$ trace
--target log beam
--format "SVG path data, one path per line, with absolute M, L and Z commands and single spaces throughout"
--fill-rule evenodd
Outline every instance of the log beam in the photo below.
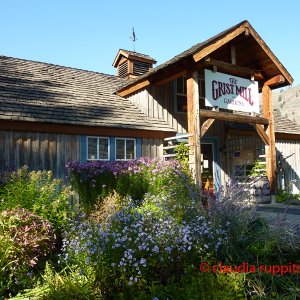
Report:
M 201 156 L 200 133 L 200 126 L 199 103 L 199 98 L 198 75 L 198 71 L 193 72 L 188 74 L 187 83 L 187 106 L 188 128 L 188 132 L 191 136 L 189 138 L 189 144 L 194 145 L 190 147 L 189 164 L 191 170 L 195 180 L 197 186 L 200 187 L 202 186 L 201 177 Z
M 208 59 L 205 59 L 204 63 L 209 66 L 215 66 L 227 72 L 242 76 L 247 76 L 249 77 L 254 76 L 254 79 L 259 81 L 263 81 L 264 77 L 258 70 L 250 68 L 239 66 L 238 65 L 225 62 L 217 60 L 210 58 L 206 58 Z
M 206 121 L 202 124 L 200 134 L 200 138 L 202 138 L 206 133 L 213 123 L 214 123 L 215 119 L 206 119 L 208 120 L 204 120 Z
M 278 76 L 275 76 L 272 78 L 268 80 L 264 83 L 264 86 L 270 86 L 268 87 L 275 86 L 279 85 L 285 82 L 285 80 L 284 76 L 280 75 L 276 75 Z
M 266 160 L 267 174 L 270 184 L 271 195 L 275 193 L 276 183 L 276 172 L 275 174 L 276 166 L 276 156 L 275 137 L 274 118 L 273 113 L 272 96 L 272 92 L 270 88 L 266 82 L 262 89 L 263 112 L 263 116 L 269 120 L 269 125 L 266 132 L 268 136 L 269 140 L 269 145 L 265 145 L 266 151 Z
M 242 33 L 245 32 L 245 27 L 243 24 L 237 28 L 233 31 L 229 33 L 228 33 L 222 37 L 219 38 L 212 42 L 207 46 L 205 48 L 201 49 L 193 55 L 193 58 L 195 62 L 197 62 L 204 58 L 208 55 L 214 51 L 215 51 L 221 47 L 225 44 L 229 42 L 236 37 Z
M 200 109 L 200 117 L 204 117 L 219 120 L 230 121 L 234 122 L 247 123 L 254 124 L 267 125 L 269 124 L 269 120 L 267 118 L 263 117 L 258 117 L 242 115 L 229 113 L 223 112 L 214 111 L 202 109 Z
M 135 92 L 150 85 L 150 81 L 148 80 L 143 80 L 141 82 L 131 86 L 125 88 L 117 92 L 117 95 L 123 97 L 127 96 L 134 93 Z
M 258 124 L 256 124 L 254 125 L 256 130 L 258 134 L 261 138 L 265 145 L 269 146 L 270 145 L 270 141 L 269 137 L 265 131 L 263 126 Z
M 185 70 L 178 72 L 170 76 L 164 78 L 160 80 L 155 82 L 154 85 L 161 85 L 169 82 L 178 78 L 186 75 L 187 71 Z

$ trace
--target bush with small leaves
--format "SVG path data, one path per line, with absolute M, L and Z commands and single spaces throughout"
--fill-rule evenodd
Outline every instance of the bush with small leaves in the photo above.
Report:
M 32 289 L 24 291 L 12 299 L 15 300 L 22 300 L 26 299 L 35 300 L 63 300 L 68 299 L 87 300 L 102 299 L 101 295 L 94 289 L 94 279 L 92 267 L 87 274 L 83 274 L 81 270 L 76 266 L 68 266 L 60 272 L 56 272 L 51 265 L 47 264 L 44 272 L 42 276 L 42 280 Z
M 18 291 L 25 287 L 27 287 L 30 282 L 31 275 L 37 270 L 41 268 L 43 264 L 55 248 L 56 240 L 54 229 L 48 221 L 24 209 L 13 209 L 0 212 L 0 225 L 1 247 L 7 251 L 0 253 L 2 269 L 1 268 L 2 285 L 0 295 Z
M 6 175 L 2 185 L 0 185 L 0 211 L 18 208 L 23 208 L 33 212 L 51 222 L 55 229 L 57 236 L 59 236 L 62 228 L 67 222 L 67 218 L 71 213 L 71 203 L 74 193 L 70 188 L 62 186 L 61 180 L 57 179 L 53 179 L 51 171 L 35 171 L 29 172 L 27 166 L 24 167 L 15 172 Z

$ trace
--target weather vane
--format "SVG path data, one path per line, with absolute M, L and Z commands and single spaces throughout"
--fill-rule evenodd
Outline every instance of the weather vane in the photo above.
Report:
M 135 42 L 137 41 L 136 34 L 135 35 L 134 27 L 132 27 L 132 36 L 131 34 L 130 38 L 133 42 L 133 47 L 135 53 Z

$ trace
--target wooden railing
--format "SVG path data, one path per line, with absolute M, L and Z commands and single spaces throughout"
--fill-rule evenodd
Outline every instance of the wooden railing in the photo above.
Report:
M 188 138 L 192 135 L 188 134 L 181 134 L 183 135 L 178 135 L 171 137 L 166 138 L 164 139 L 163 154 L 164 159 L 167 159 L 175 157 L 177 155 L 174 153 L 174 149 L 182 142 L 185 142 L 189 148 L 191 146 L 188 142 Z

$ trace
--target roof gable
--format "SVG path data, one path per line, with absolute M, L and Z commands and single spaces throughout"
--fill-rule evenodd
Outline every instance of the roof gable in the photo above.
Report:
M 148 55 L 132 51 L 121 49 L 120 48 L 114 60 L 113 65 L 115 67 L 117 67 L 119 63 L 123 56 L 124 57 L 128 59 L 135 59 L 146 62 L 151 64 L 155 64 L 157 61 Z
M 265 80 L 267 80 L 277 75 L 282 75 L 286 81 L 281 86 L 292 84 L 293 79 L 289 73 L 270 49 L 257 33 L 248 21 L 244 21 L 236 25 L 201 43 L 197 44 L 166 62 L 158 66 L 144 75 L 131 82 L 125 84 L 118 89 L 118 94 L 122 96 L 128 95 L 148 85 L 166 81 L 184 75 L 187 71 L 197 67 L 201 63 L 205 64 L 205 59 L 211 56 L 220 60 L 229 62 L 230 55 L 227 50 L 232 44 L 237 45 L 238 54 L 237 61 L 237 65 L 246 68 L 246 67 L 256 69 L 260 72 Z

